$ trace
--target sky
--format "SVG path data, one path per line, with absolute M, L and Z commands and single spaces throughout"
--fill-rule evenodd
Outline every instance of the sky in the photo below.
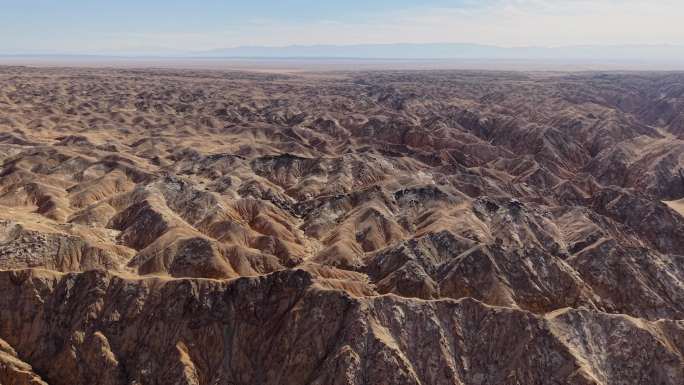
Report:
M 316 1 L 312 0 L 248 0 L 240 1 L 198 0 L 0 0 L 0 53 L 91 53 L 200 51 L 241 46 L 276 46 L 330 44 L 341 45 L 375 43 L 474 43 L 506 47 L 537 46 L 652 44 L 684 45 L 684 0 L 377 0 Z

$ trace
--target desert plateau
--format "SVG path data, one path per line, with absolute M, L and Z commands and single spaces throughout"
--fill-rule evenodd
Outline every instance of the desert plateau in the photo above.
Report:
M 82 68 L 0 66 L 0 385 L 375 385 L 379 384 L 466 385 L 684 385 L 684 72 L 536 72 L 411 70 L 259 72 L 200 69 Z

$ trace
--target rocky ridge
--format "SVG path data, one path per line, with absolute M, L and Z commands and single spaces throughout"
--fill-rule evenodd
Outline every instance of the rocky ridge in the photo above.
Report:
M 48 69 L 0 68 L 0 288 L 0 384 L 404 384 L 680 384 L 684 374 L 684 218 L 679 203 L 684 197 L 684 76 L 677 74 L 548 74 L 452 72 L 390 72 L 276 75 L 201 71 Z

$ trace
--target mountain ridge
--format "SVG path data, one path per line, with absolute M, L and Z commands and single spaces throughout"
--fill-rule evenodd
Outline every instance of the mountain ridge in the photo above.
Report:
M 16 385 L 244 385 L 251 384 L 372 385 L 379 384 L 450 385 L 519 384 L 554 385 L 680 385 L 684 374 L 684 217 L 679 209 L 684 196 L 684 73 L 550 73 L 451 71 L 363 71 L 295 74 L 170 69 L 42 68 L 0 66 L 0 297 L 0 383 Z
M 507 47 L 492 45 L 468 43 L 383 43 L 381 44 L 360 44 L 340 45 L 328 44 L 273 46 L 250 45 L 204 50 L 185 50 L 160 48 L 154 51 L 144 50 L 127 50 L 94 52 L 26 51 L 0 52 L 0 56 L 57 56 L 92 57 L 113 56 L 192 58 L 269 58 L 276 59 L 291 58 L 300 59 L 304 58 L 369 59 L 412 59 L 416 60 L 459 59 L 558 60 L 609 60 L 684 61 L 684 45 L 659 44 L 625 45 L 575 45 L 548 47 L 534 46 Z

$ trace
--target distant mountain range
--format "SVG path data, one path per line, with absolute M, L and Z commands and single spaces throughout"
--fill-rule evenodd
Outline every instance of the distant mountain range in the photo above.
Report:
M 346 58 L 369 59 L 519 59 L 526 60 L 535 59 L 620 60 L 633 60 L 684 61 L 684 46 L 664 45 L 582 46 L 550 47 L 527 47 L 507 48 L 495 46 L 472 44 L 442 43 L 432 44 L 373 44 L 351 45 L 297 45 L 277 47 L 247 46 L 192 53 L 189 56 L 212 57 L 273 58 Z
M 295 45 L 279 47 L 257 46 L 244 46 L 206 51 L 148 50 L 101 52 L 94 54 L 73 54 L 65 55 L 55 52 L 48 53 L 32 52 L 30 56 L 77 56 L 86 57 L 109 56 L 133 57 L 214 58 L 300 58 L 367 59 L 487 59 L 510 60 L 552 60 L 641 61 L 656 62 L 660 61 L 684 63 L 684 45 L 615 45 L 605 46 L 597 45 L 550 47 L 518 47 L 510 48 L 487 45 L 451 43 L 410 44 L 401 43 L 397 44 L 322 45 Z M 17 56 L 26 56 L 30 53 L 12 53 Z

